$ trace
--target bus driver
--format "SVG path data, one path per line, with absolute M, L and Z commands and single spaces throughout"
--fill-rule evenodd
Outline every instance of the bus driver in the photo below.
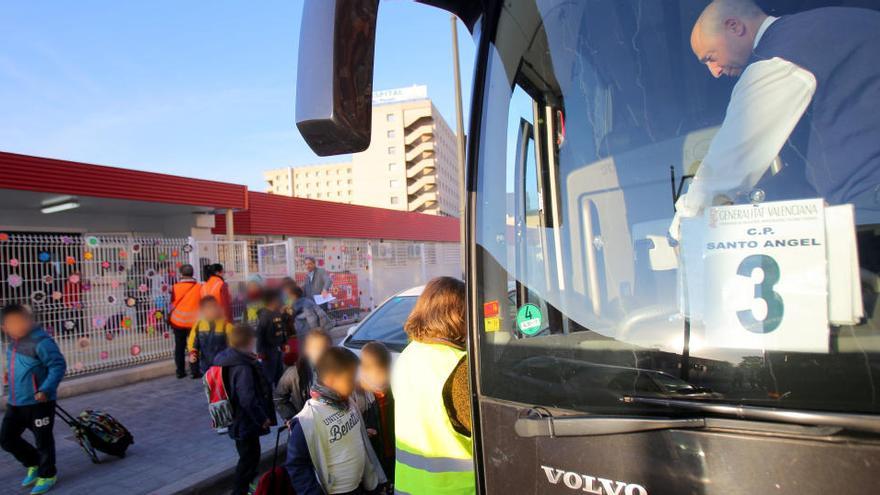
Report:
M 812 188 L 830 204 L 854 203 L 858 223 L 876 223 L 880 213 L 880 45 L 880 13 L 866 9 L 835 7 L 820 8 L 777 18 L 766 14 L 750 0 L 714 0 L 700 15 L 691 33 L 691 45 L 694 53 L 716 78 L 725 75 L 740 78 L 733 89 L 725 118 L 699 168 L 687 194 L 678 199 L 670 233 L 673 238 L 679 239 L 680 218 L 698 215 L 703 208 L 716 204 L 719 196 L 731 198 L 738 192 L 749 191 L 765 173 L 808 108 L 812 119 L 806 144 L 806 179 Z

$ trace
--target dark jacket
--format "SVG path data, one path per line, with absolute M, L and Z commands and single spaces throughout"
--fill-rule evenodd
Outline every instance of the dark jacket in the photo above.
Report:
M 6 350 L 6 356 L 8 385 L 7 394 L 9 405 L 18 406 L 32 405 L 37 403 L 34 396 L 38 391 L 46 394 L 49 400 L 55 400 L 58 386 L 63 378 L 66 371 L 66 362 L 55 341 L 40 327 L 35 327 L 29 334 L 20 339 L 11 341 Z
M 315 303 L 313 299 L 304 297 L 298 299 L 293 306 L 294 318 L 294 325 L 297 338 L 302 340 L 313 328 L 320 328 L 328 332 L 334 325 L 332 321 L 323 309 Z
M 303 431 L 297 418 L 293 418 L 290 429 L 290 436 L 288 442 L 286 468 L 291 480 L 296 495 L 324 495 L 324 492 L 317 478 Z
M 305 403 L 310 397 L 310 390 L 313 374 L 312 366 L 308 363 L 307 359 L 303 356 L 297 362 L 295 366 L 287 368 L 276 386 L 274 395 L 275 405 L 280 416 L 286 421 L 292 418 L 299 413 Z
M 257 353 L 264 354 L 281 352 L 282 347 L 286 344 L 289 337 L 293 335 L 293 327 L 290 315 L 283 311 L 273 311 L 265 308 L 260 311 L 257 326 Z
M 266 382 L 259 362 L 255 356 L 232 348 L 228 348 L 220 353 L 215 360 L 215 365 L 223 367 L 224 382 L 233 410 L 233 422 L 228 432 L 232 438 L 239 440 L 267 434 L 270 429 L 262 427 L 268 418 L 273 426 L 276 422 L 270 385 Z
M 380 407 L 380 399 L 371 393 L 371 398 L 363 415 L 365 427 L 376 431 L 378 433 L 370 437 L 371 446 L 376 454 L 389 481 L 393 483 L 395 466 L 395 453 L 396 443 L 394 427 L 394 399 L 390 388 L 384 397 L 385 405 L 384 416 Z

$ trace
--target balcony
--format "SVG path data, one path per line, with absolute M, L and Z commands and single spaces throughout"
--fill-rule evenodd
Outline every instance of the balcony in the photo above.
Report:
M 434 190 L 436 187 L 436 177 L 433 173 L 429 175 L 424 175 L 417 179 L 408 181 L 407 191 L 409 195 L 415 195 L 421 192 L 426 192 L 429 190 Z

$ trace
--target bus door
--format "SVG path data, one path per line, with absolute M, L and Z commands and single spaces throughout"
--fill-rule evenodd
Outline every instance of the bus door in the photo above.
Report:
M 822 197 L 802 179 L 810 164 L 793 136 L 757 183 L 717 198 L 696 216 L 677 217 L 676 202 L 700 167 L 724 118 L 736 79 L 712 77 L 690 50 L 690 30 L 706 1 L 647 2 L 642 0 L 527 0 L 502 3 L 484 35 L 485 74 L 475 91 L 476 133 L 471 232 L 472 351 L 476 352 L 474 382 L 478 398 L 479 469 L 485 493 L 588 493 L 600 495 L 871 492 L 878 481 L 880 389 L 880 332 L 876 318 L 876 251 L 876 220 L 852 215 L 852 204 Z M 775 16 L 817 7 L 816 2 L 785 1 L 763 6 Z

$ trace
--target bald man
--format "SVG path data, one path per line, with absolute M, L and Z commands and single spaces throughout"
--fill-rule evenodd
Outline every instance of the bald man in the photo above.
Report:
M 729 202 L 739 194 L 748 193 L 767 170 L 804 114 L 809 110 L 811 119 L 806 145 L 799 148 L 806 162 L 806 179 L 814 190 L 813 197 L 824 197 L 829 204 L 854 203 L 859 223 L 877 222 L 880 215 L 880 13 L 872 10 L 834 7 L 816 9 L 778 18 L 767 15 L 750 0 L 715 0 L 702 12 L 692 31 L 691 44 L 694 53 L 714 77 L 740 77 L 733 90 L 725 118 L 698 170 L 687 194 L 680 198 L 670 234 L 677 239 L 680 218 L 698 215 L 707 206 Z

